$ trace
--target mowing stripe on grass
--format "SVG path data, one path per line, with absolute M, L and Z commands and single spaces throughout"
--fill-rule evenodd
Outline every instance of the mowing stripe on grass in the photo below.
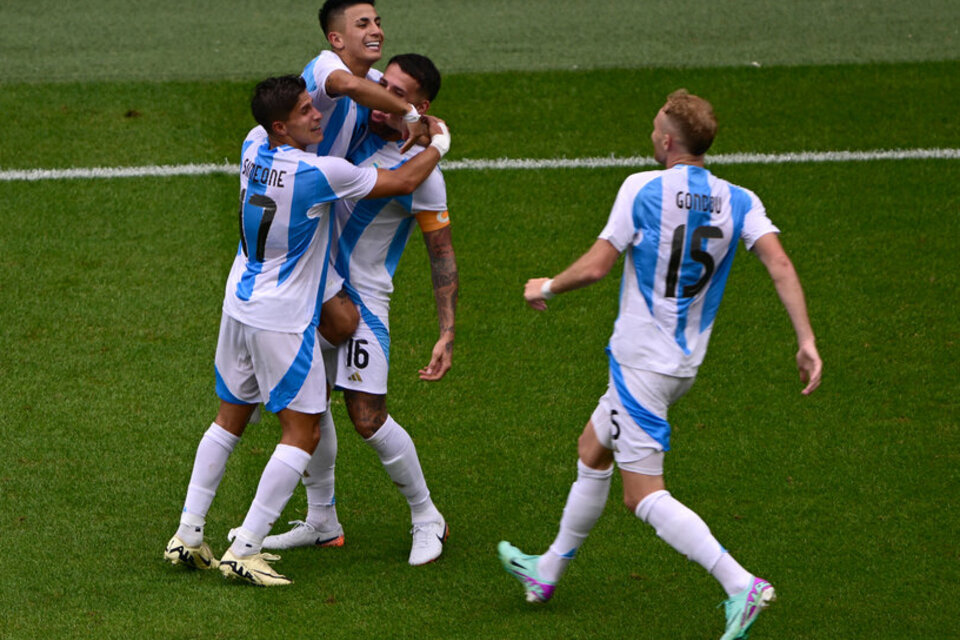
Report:
M 902 150 L 799 152 L 776 154 L 738 153 L 707 156 L 707 165 L 737 164 L 777 164 L 831 162 L 858 162 L 884 160 L 941 159 L 960 159 L 960 149 L 912 149 Z M 238 169 L 234 163 L 202 164 L 149 166 L 138 167 L 12 170 L 0 171 L 0 181 L 37 181 L 41 180 L 179 176 L 233 173 Z M 655 166 L 656 162 L 652 157 L 638 156 L 620 158 L 612 157 L 541 159 L 474 159 L 457 160 L 441 163 L 445 171 L 465 170 L 524 170 L 635 167 Z

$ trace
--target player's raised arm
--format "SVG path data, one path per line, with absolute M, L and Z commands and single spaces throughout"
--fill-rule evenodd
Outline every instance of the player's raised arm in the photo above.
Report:
M 400 151 L 406 151 L 420 136 L 430 136 L 428 123 L 422 121 L 421 115 L 415 106 L 389 91 L 381 85 L 366 78 L 358 77 L 341 69 L 329 74 L 326 81 L 327 94 L 333 96 L 346 96 L 358 103 L 369 108 L 402 116 L 407 130 L 407 143 Z
M 537 278 L 529 280 L 525 286 L 524 297 L 530 307 L 541 311 L 546 309 L 546 301 L 557 294 L 587 286 L 600 280 L 608 274 L 619 257 L 620 253 L 609 241 L 601 238 L 596 241 L 593 246 L 568 268 L 553 278 Z
M 798 342 L 797 363 L 801 379 L 806 385 L 802 392 L 805 396 L 811 394 L 820 384 L 822 372 L 822 361 L 815 346 L 815 337 L 809 319 L 804 294 L 796 271 L 775 233 L 769 233 L 760 237 L 754 244 L 752 249 L 767 269 L 773 281 L 778 294 L 792 322 Z
M 322 81 L 326 95 L 332 97 L 346 96 L 358 103 L 370 108 L 401 116 L 409 133 L 408 139 L 412 140 L 428 134 L 428 128 L 421 120 L 419 111 L 403 97 L 392 94 L 385 88 L 367 76 L 373 64 L 380 59 L 384 38 L 380 17 L 371 2 L 331 2 L 327 0 L 319 11 L 320 26 L 332 50 L 346 68 L 333 70 Z
M 399 167 L 391 170 L 378 169 L 378 176 L 377 183 L 365 198 L 370 199 L 399 195 L 407 195 L 411 193 L 426 179 L 449 149 L 451 140 L 449 132 L 444 122 L 436 118 L 428 117 L 431 142 L 427 148 Z
M 452 366 L 452 356 L 455 333 L 455 316 L 459 287 L 458 269 L 452 241 L 450 225 L 441 228 L 425 232 L 424 237 L 430 260 L 431 273 L 439 326 L 439 337 L 433 348 L 429 364 L 424 368 L 419 370 L 419 378 L 426 381 L 439 381 Z M 435 212 L 423 212 L 432 215 Z

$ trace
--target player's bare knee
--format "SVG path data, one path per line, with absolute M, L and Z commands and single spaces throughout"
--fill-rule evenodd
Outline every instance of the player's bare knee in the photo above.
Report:
M 320 323 L 317 330 L 330 344 L 337 345 L 347 340 L 357 329 L 360 317 L 357 307 L 345 292 L 341 290 L 338 294 L 323 304 Z
M 369 439 L 382 427 L 386 420 L 386 412 L 381 412 L 366 410 L 369 408 L 362 408 L 355 413 L 351 413 L 351 418 L 358 434 L 365 439 Z
M 343 343 L 353 335 L 359 323 L 359 314 L 354 306 L 342 316 L 338 317 L 330 317 L 321 322 L 318 328 L 319 333 L 332 345 L 338 345 Z
M 385 397 L 357 392 L 346 391 L 344 395 L 349 415 L 357 433 L 366 440 L 372 437 L 386 421 L 387 415 Z
M 239 437 L 243 435 L 250 418 L 257 406 L 253 404 L 235 404 L 221 401 L 214 422 L 222 428 L 232 434 Z
M 613 455 L 612 451 L 603 446 L 598 440 L 591 423 L 588 423 L 578 440 L 578 455 L 581 462 L 588 467 L 598 470 L 608 469 L 613 464 Z
M 315 428 L 303 435 L 302 445 L 302 449 L 311 453 L 315 450 L 319 443 L 320 439 L 320 429 L 318 423 Z
M 623 496 L 623 501 L 625 506 L 631 513 L 635 513 L 637 507 L 642 500 L 643 499 L 635 495 L 629 494 L 625 489 Z

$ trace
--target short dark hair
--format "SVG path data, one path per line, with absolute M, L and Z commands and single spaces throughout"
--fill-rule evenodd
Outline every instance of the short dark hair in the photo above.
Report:
M 420 90 L 431 102 L 436 98 L 441 86 L 441 78 L 440 73 L 432 61 L 424 55 L 409 53 L 397 55 L 391 58 L 386 66 L 397 64 L 403 72 L 412 77 L 420 85 Z
M 285 121 L 297 105 L 302 94 L 306 89 L 306 82 L 301 76 L 295 75 L 284 76 L 267 78 L 256 85 L 251 101 L 251 109 L 254 119 L 270 133 L 273 133 L 272 124 L 277 121 Z
M 349 7 L 360 4 L 367 4 L 374 6 L 376 0 L 327 0 L 319 10 L 319 21 L 325 38 L 329 31 L 329 25 L 331 20 L 339 16 Z

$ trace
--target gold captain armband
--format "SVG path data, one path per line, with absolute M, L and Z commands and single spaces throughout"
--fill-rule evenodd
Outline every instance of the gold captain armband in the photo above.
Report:
M 437 230 L 450 225 L 449 211 L 443 211 L 439 212 L 435 211 L 422 211 L 416 214 L 416 219 L 423 233 Z

